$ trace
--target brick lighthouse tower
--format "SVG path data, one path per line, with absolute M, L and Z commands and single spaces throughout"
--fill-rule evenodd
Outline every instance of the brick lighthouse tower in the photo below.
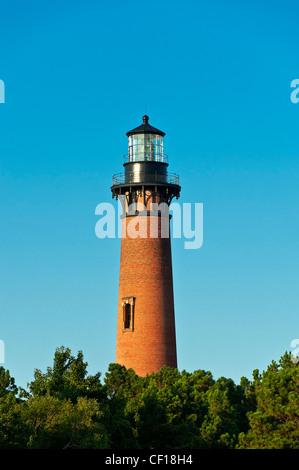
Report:
M 112 197 L 120 198 L 123 209 L 119 290 L 116 351 L 116 362 L 134 370 L 139 375 L 143 376 L 148 373 L 157 372 L 165 365 L 176 368 L 177 364 L 171 251 L 169 206 L 174 196 L 178 198 L 180 194 L 179 176 L 167 172 L 168 158 L 164 151 L 163 140 L 165 133 L 150 125 L 148 116 L 144 115 L 143 124 L 127 133 L 128 139 L 128 154 L 124 156 L 124 172 L 113 176 Z

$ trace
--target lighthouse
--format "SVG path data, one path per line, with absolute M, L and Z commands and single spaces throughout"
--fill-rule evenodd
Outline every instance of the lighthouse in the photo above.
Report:
M 137 375 L 144 376 L 153 372 L 158 372 L 164 365 L 177 368 L 177 360 L 173 284 L 169 205 L 174 197 L 179 198 L 181 188 L 178 175 L 168 172 L 168 157 L 164 152 L 164 141 L 165 133 L 149 124 L 149 117 L 144 115 L 142 124 L 126 134 L 128 138 L 128 152 L 123 158 L 124 171 L 114 175 L 111 188 L 112 196 L 121 201 L 123 210 L 122 218 L 121 246 L 116 347 L 116 362 L 134 370 Z

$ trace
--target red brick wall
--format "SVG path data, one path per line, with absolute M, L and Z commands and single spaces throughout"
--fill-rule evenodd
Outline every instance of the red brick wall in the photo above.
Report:
M 126 217 L 122 219 L 122 234 L 119 291 L 116 358 L 116 362 L 129 368 L 133 368 L 137 374 L 142 376 L 148 373 L 159 371 L 162 366 L 166 365 L 177 368 L 174 309 L 172 267 L 170 238 L 161 238 L 161 233 L 159 229 L 157 238 L 150 238 L 149 233 L 150 224 L 148 215 L 137 217 Z M 124 330 L 122 297 L 135 297 L 134 316 L 134 330 Z M 139 224 L 139 232 L 142 236 L 137 238 L 123 237 L 127 230 L 128 224 L 135 224 L 138 218 Z M 159 221 L 159 226 L 162 218 L 155 216 Z

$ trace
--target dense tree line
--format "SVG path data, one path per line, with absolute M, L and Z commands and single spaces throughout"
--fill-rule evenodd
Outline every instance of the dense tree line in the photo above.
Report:
M 53 365 L 44 373 L 35 369 L 34 378 L 26 390 L 18 388 L 7 370 L 0 366 L 0 448 L 61 448 L 148 449 L 194 449 L 235 448 L 242 449 L 299 448 L 299 366 L 292 361 L 290 353 L 285 353 L 277 363 L 273 361 L 264 373 L 254 370 L 252 380 L 243 377 L 237 386 L 233 380 L 222 377 L 215 380 L 210 372 L 198 369 L 192 373 L 164 367 L 159 372 L 143 377 L 138 377 L 133 370 L 111 363 L 102 383 L 100 373 L 88 376 L 87 365 L 80 350 L 75 358 L 68 348 L 61 347 L 55 351 Z

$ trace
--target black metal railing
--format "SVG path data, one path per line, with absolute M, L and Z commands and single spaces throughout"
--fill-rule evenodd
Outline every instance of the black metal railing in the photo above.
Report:
M 135 183 L 162 183 L 179 185 L 179 177 L 177 174 L 173 173 L 157 174 L 157 173 L 142 175 L 140 175 L 140 181 L 136 181 L 136 174 L 132 173 L 127 173 L 121 172 L 113 175 L 112 180 L 112 184 L 113 186 L 117 185 Z

